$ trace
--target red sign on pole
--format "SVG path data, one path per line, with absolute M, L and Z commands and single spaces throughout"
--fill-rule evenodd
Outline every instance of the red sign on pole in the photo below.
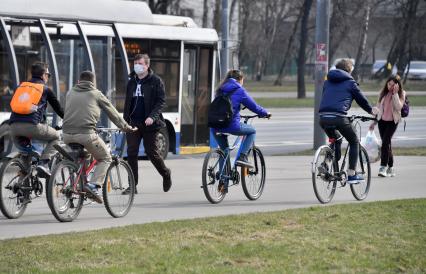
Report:
M 327 61 L 326 48 L 326 44 L 324 43 L 319 43 L 317 44 L 316 45 L 316 61 L 319 62 L 325 62 Z

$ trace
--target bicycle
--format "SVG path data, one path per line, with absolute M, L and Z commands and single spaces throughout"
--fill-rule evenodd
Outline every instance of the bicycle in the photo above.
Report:
M 348 160 L 349 144 L 346 148 L 340 168 L 338 161 L 335 156 L 336 152 L 335 139 L 329 139 L 329 144 L 321 146 L 316 150 L 311 169 L 314 192 L 320 203 L 329 203 L 333 198 L 337 187 L 337 183 L 340 182 L 340 187 L 344 187 L 347 182 L 347 174 L 345 170 L 346 161 Z M 359 147 L 359 158 L 357 166 L 356 174 L 361 174 L 364 176 L 364 180 L 356 184 L 350 184 L 350 188 L 353 195 L 356 200 L 364 200 L 367 196 L 370 188 L 371 178 L 371 171 L 369 159 L 366 149 L 360 144 Z M 373 117 L 359 116 L 354 115 L 348 118 L 352 124 L 355 120 L 356 122 L 355 126 L 358 126 L 361 132 L 359 121 L 363 122 L 367 121 L 376 120 Z
M 57 220 L 61 222 L 72 222 L 79 214 L 85 201 L 94 198 L 89 192 L 85 192 L 83 186 L 88 182 L 88 178 L 94 170 L 96 164 L 96 160 L 88 156 L 81 144 L 72 143 L 68 145 L 72 151 L 68 153 L 65 149 L 58 145 L 54 146 L 65 159 L 59 162 L 52 172 L 52 175 L 47 186 L 47 199 L 50 210 Z M 124 148 L 125 140 L 123 137 L 118 154 L 112 154 L 112 161 L 107 171 L 102 189 L 103 200 L 106 210 L 112 217 L 117 218 L 126 216 L 130 210 L 134 200 L 135 190 L 135 184 L 133 174 L 128 164 L 121 158 Z M 118 132 L 120 129 L 100 128 L 96 132 L 106 135 L 109 139 L 113 132 Z M 123 193 L 128 187 L 131 190 L 126 194 Z
M 13 141 L 18 150 L 18 154 L 16 157 L 12 158 L 3 159 L 0 171 L 0 209 L 4 216 L 9 219 L 15 219 L 21 217 L 24 213 L 28 204 L 32 202 L 33 199 L 40 197 L 43 193 L 43 185 L 36 169 L 39 163 L 41 155 L 37 150 L 30 138 L 19 136 Z M 50 162 L 50 166 L 54 166 L 59 160 L 59 155 L 55 155 Z
M 254 168 L 240 167 L 240 174 L 238 171 L 236 163 L 241 151 L 241 144 L 245 136 L 238 136 L 231 147 L 224 151 L 219 148 L 212 150 L 205 155 L 202 171 L 202 188 L 207 199 L 210 203 L 215 204 L 219 203 L 223 200 L 227 193 L 228 187 L 238 185 L 241 180 L 243 191 L 246 197 L 250 200 L 257 200 L 262 194 L 265 184 L 265 177 L 266 173 L 265 162 L 263 155 L 260 149 L 253 144 L 252 148 L 249 150 L 248 155 L 249 162 L 253 163 Z M 238 147 L 237 154 L 231 166 L 230 152 Z M 246 124 L 251 119 L 260 116 L 256 115 L 246 116 L 240 115 Z M 223 133 L 215 133 L 227 136 L 231 134 Z

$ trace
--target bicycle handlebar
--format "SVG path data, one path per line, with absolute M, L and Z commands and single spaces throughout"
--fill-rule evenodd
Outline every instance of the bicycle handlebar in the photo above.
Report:
M 355 115 L 351 115 L 353 116 L 349 117 L 349 119 L 352 123 L 355 120 L 361 120 L 362 122 L 371 121 L 377 121 L 376 117 L 363 116 Z
M 262 116 L 262 117 L 257 114 L 253 115 L 240 115 L 240 117 L 246 120 L 247 120 L 258 117 L 259 118 L 265 118 L 269 119 L 271 116 L 271 114 L 269 114 L 266 116 Z

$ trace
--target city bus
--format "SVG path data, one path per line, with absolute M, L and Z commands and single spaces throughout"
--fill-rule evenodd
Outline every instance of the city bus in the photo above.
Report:
M 194 147 L 203 150 L 209 149 L 210 136 L 207 124 L 207 111 L 213 95 L 217 71 L 217 58 L 218 36 L 216 30 L 197 27 L 192 18 L 176 16 L 152 14 L 146 3 L 137 1 L 101 0 L 79 0 L 67 1 L 43 0 L 33 1 L 11 0 L 2 0 L 0 11 L 0 124 L 10 117 L 10 100 L 17 85 L 30 77 L 30 66 L 36 61 L 47 62 L 52 75 L 49 85 L 63 103 L 66 94 L 76 83 L 80 73 L 85 70 L 95 71 L 97 86 L 113 103 L 121 113 L 123 110 L 127 80 L 133 66 L 133 57 L 139 53 L 146 53 L 150 56 L 152 70 L 164 80 L 167 105 L 163 112 L 167 127 L 158 134 L 157 142 L 164 158 L 170 152 L 177 154 L 184 153 Z M 50 120 L 53 125 L 62 123 L 56 115 L 52 115 Z M 101 119 L 101 126 L 111 126 L 104 114 Z M 143 144 L 139 154 L 144 155 Z

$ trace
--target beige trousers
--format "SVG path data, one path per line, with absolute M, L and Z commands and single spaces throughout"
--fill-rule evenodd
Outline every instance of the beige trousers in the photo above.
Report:
M 51 127 L 46 124 L 37 124 L 37 125 L 30 123 L 13 123 L 10 127 L 12 137 L 13 136 L 24 136 L 33 139 L 47 142 L 47 145 L 44 150 L 41 156 L 41 160 L 47 160 L 51 159 L 56 152 L 55 148 L 52 146 L 59 142 L 59 137 L 60 137 L 59 133 L 55 129 Z
M 104 142 L 95 132 L 91 134 L 63 134 L 63 139 L 66 144 L 73 143 L 77 143 L 83 145 L 88 152 L 97 160 L 97 164 L 93 175 L 90 182 L 99 185 L 97 186 L 102 186 L 104 182 L 105 175 L 109 166 L 112 161 L 111 155 L 108 148 Z

